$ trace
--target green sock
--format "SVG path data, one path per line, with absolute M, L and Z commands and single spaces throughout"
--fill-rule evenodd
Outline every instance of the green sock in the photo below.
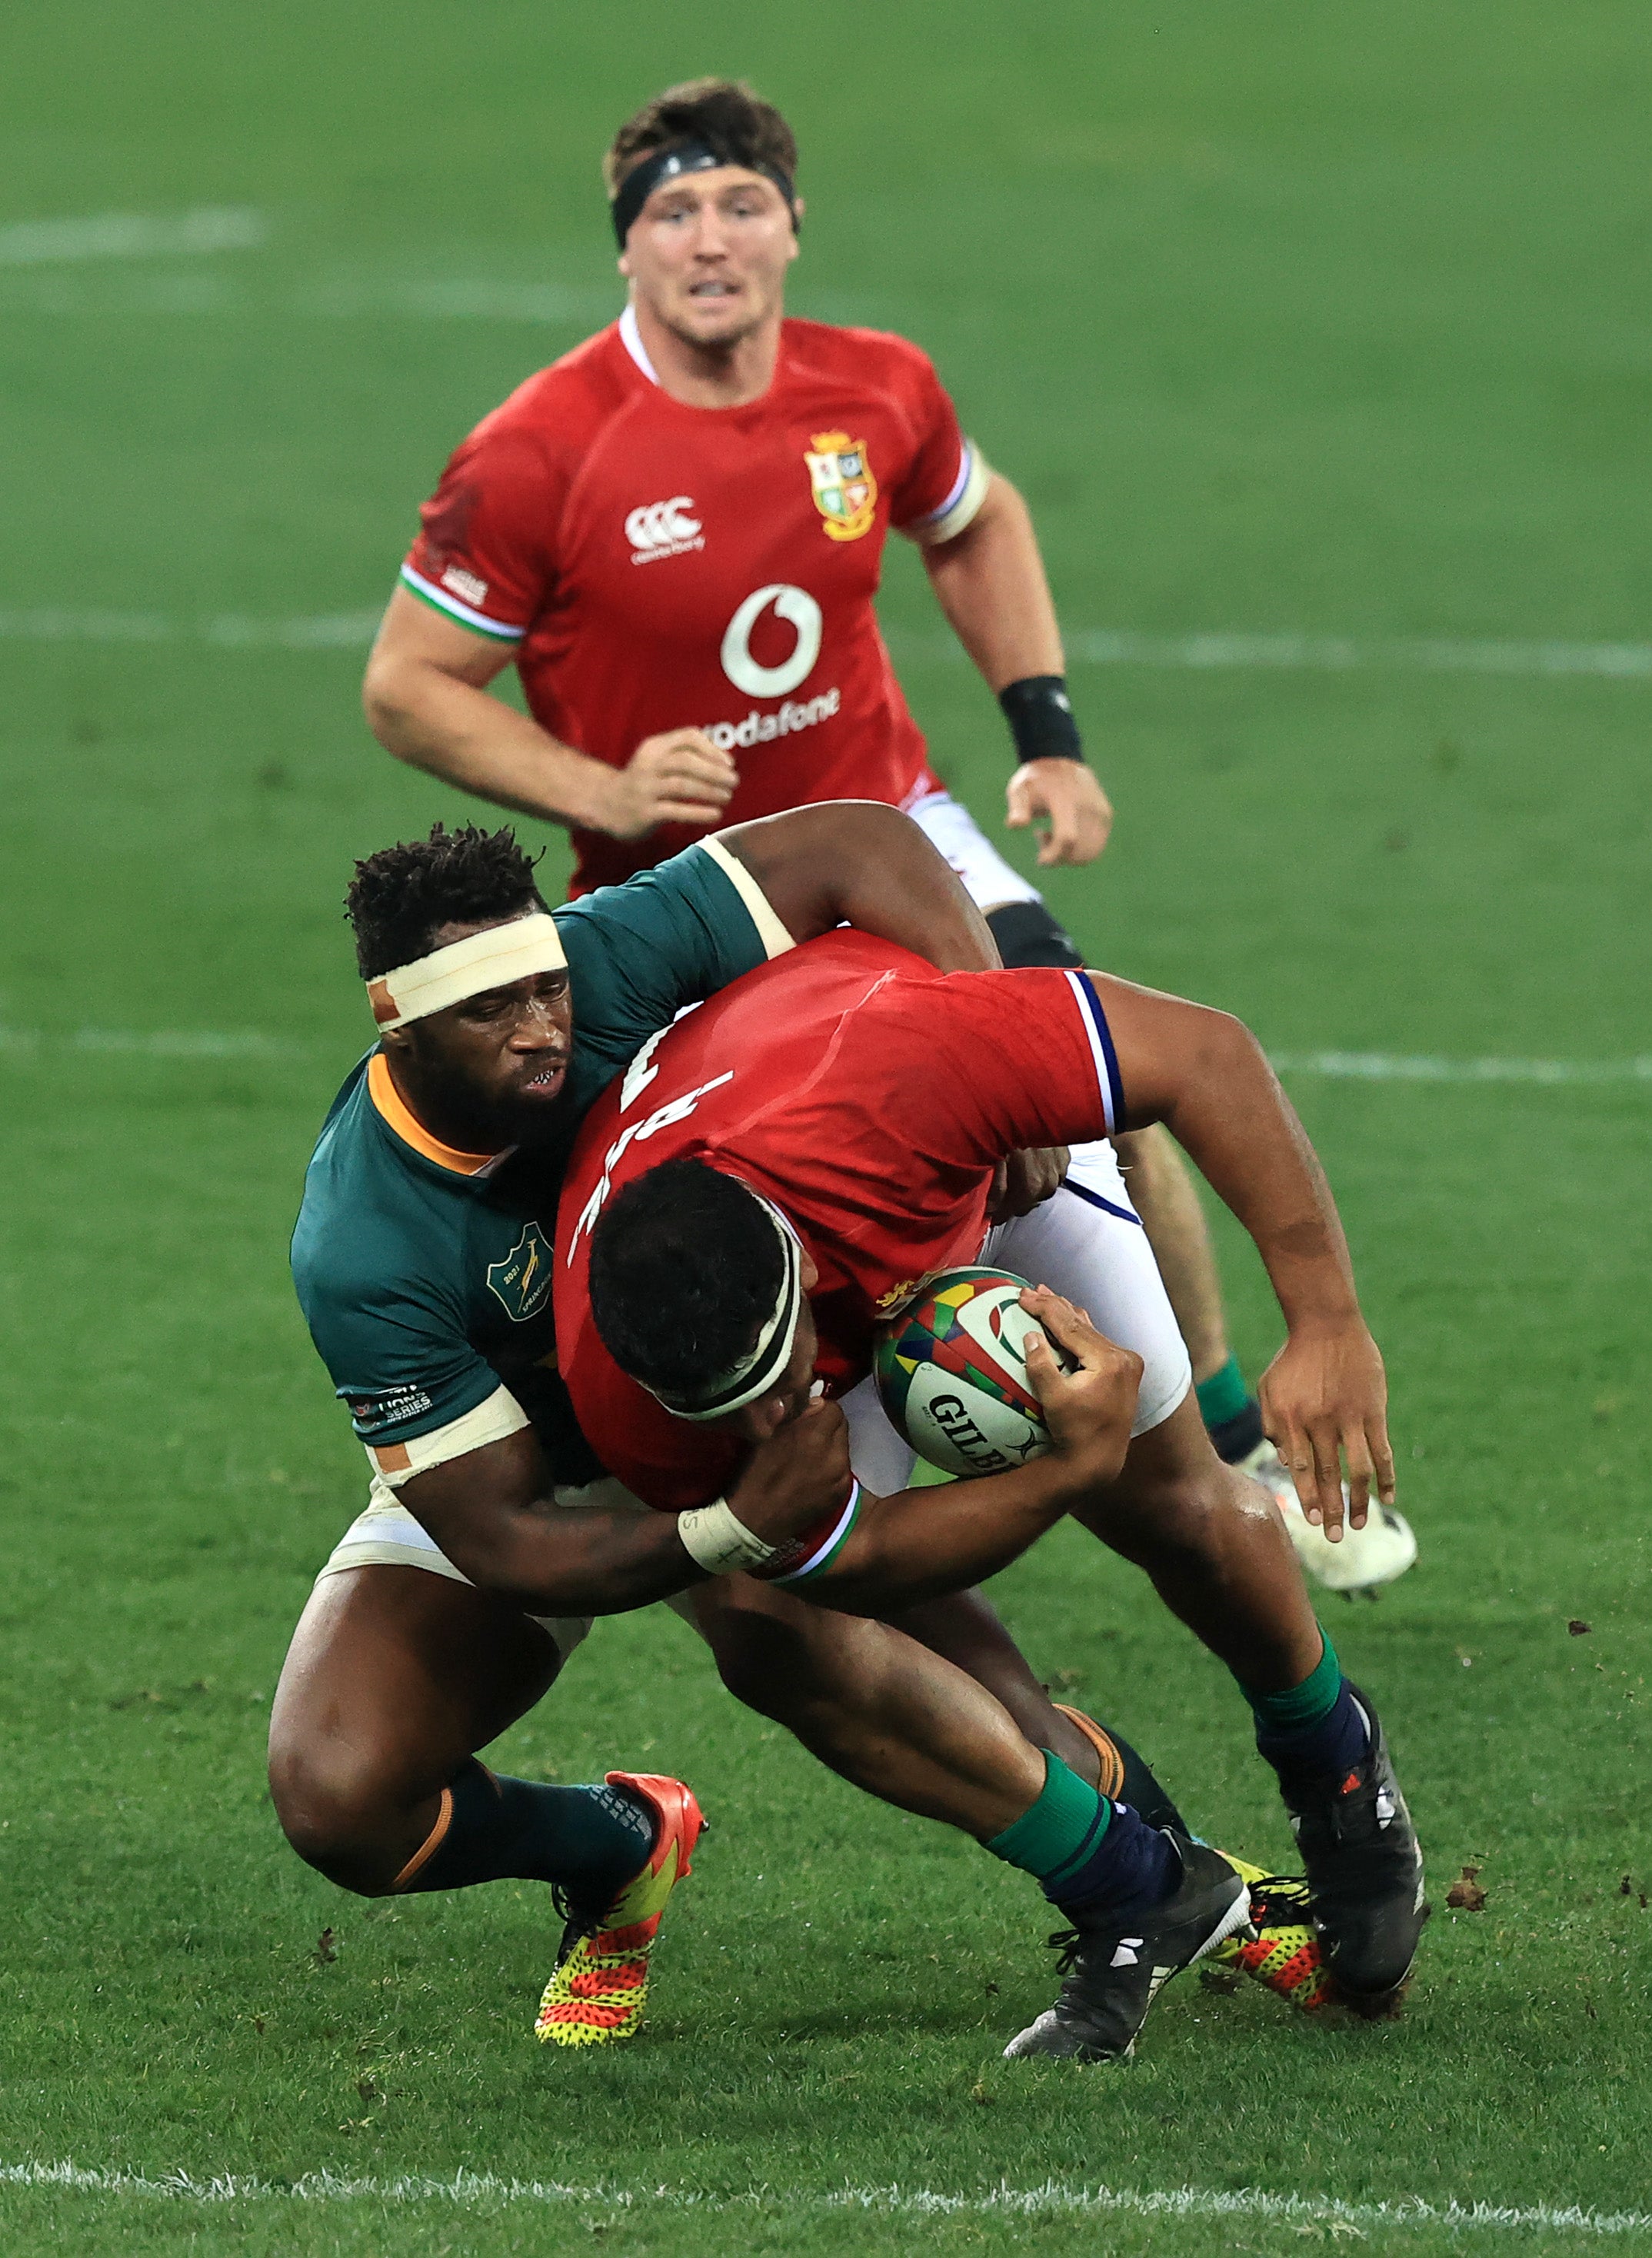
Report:
M 1195 1392 L 1200 1411 L 1207 1429 L 1213 1429 L 1243 1415 L 1250 1401 L 1249 1392 L 1236 1357 L 1230 1353 L 1225 1364 L 1206 1379 L 1196 1383 Z
M 983 1846 L 996 1857 L 1032 1875 L 1053 1895 L 1063 1877 L 1077 1871 L 1091 1857 L 1113 1817 L 1112 1805 L 1052 1752 L 1045 1751 L 1046 1778 L 1043 1792 L 1024 1814 Z
M 1243 1689 L 1255 1715 L 1259 1731 L 1294 1734 L 1316 1724 L 1336 1706 L 1344 1682 L 1338 1658 L 1321 1627 L 1323 1651 L 1314 1671 L 1297 1686 L 1276 1693 L 1259 1693 L 1249 1688 Z
M 1288 1801 L 1293 1793 L 1311 1794 L 1347 1776 L 1365 1762 L 1372 1747 L 1373 1721 L 1346 1681 L 1329 1638 L 1324 1640 L 1322 1655 L 1313 1672 L 1297 1686 L 1275 1694 L 1245 1691 L 1255 1717 L 1258 1751 L 1276 1768 Z

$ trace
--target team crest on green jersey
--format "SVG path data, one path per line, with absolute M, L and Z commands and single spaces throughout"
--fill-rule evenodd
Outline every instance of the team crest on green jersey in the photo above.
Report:
M 846 542 L 861 537 L 874 523 L 878 492 L 863 444 L 841 430 L 814 434 L 805 457 L 812 484 L 812 498 L 823 521 L 823 529 L 833 541 Z
M 514 1321 L 523 1322 L 535 1315 L 549 1296 L 554 1276 L 552 1248 L 535 1222 L 528 1221 L 518 1242 L 507 1256 L 488 1267 L 487 1284 Z

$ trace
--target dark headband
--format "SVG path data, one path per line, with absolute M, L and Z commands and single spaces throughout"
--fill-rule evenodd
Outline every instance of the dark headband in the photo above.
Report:
M 762 174 L 779 189 L 791 215 L 794 232 L 798 224 L 793 182 L 783 169 L 761 161 L 731 158 L 718 153 L 705 143 L 690 140 L 650 153 L 627 174 L 613 197 L 611 210 L 619 247 L 624 251 L 629 231 L 654 189 L 664 181 L 688 174 L 732 165 Z

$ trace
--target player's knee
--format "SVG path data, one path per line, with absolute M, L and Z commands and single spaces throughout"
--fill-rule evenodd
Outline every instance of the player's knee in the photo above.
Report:
M 369 1897 L 387 1892 L 402 1862 L 393 1843 L 401 1799 L 390 1793 L 379 1770 L 357 1751 L 343 1747 L 300 1748 L 272 1747 L 268 1778 L 276 1815 L 289 1845 L 303 1861 L 340 1885 Z
M 1092 1524 L 1098 1533 L 1152 1573 L 1172 1567 L 1185 1569 L 1218 1562 L 1228 1553 L 1238 1531 L 1244 1511 L 1230 1473 L 1211 1452 L 1209 1466 L 1169 1472 L 1136 1493 L 1126 1509 L 1112 1510 Z

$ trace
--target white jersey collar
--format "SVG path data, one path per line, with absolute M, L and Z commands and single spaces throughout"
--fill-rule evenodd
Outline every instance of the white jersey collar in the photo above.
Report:
M 620 336 L 630 358 L 649 382 L 658 387 L 660 380 L 642 337 L 634 304 L 627 302 L 619 321 Z

